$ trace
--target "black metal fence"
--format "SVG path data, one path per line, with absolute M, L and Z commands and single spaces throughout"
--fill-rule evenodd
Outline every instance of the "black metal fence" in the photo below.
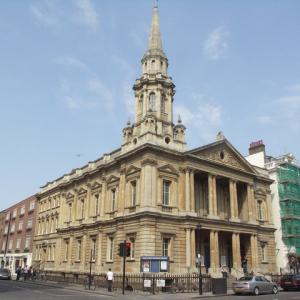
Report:
M 135 290 L 153 293 L 162 292 L 176 293 L 191 292 L 199 292 L 199 274 L 175 274 L 167 273 L 163 274 L 147 273 L 136 273 L 138 274 L 127 273 L 125 279 L 125 289 L 131 291 Z M 84 284 L 84 280 L 89 275 L 86 273 L 71 273 L 63 272 L 45 271 L 40 277 L 45 280 L 75 284 Z M 212 292 L 212 281 L 211 277 L 207 275 L 202 275 L 202 289 L 203 293 Z M 96 288 L 107 287 L 106 274 L 93 275 Z M 113 289 L 122 289 L 122 284 L 123 278 L 121 274 L 114 274 Z

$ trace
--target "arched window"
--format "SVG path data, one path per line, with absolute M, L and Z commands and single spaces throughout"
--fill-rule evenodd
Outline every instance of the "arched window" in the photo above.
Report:
M 152 92 L 149 96 L 149 110 L 154 111 L 155 111 L 155 94 L 153 93 Z
M 151 69 L 154 70 L 155 68 L 155 60 L 152 60 L 151 63 Z
M 161 106 L 161 113 L 165 113 L 166 111 L 165 102 L 166 98 L 165 100 L 165 95 L 162 94 L 161 97 L 161 104 L 160 102 Z

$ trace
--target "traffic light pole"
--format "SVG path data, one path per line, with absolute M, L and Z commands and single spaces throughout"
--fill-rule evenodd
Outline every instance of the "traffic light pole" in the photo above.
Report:
M 123 276 L 122 289 L 122 293 L 124 296 L 125 284 L 125 271 L 126 255 L 126 240 L 124 240 L 122 255 L 123 253 Z

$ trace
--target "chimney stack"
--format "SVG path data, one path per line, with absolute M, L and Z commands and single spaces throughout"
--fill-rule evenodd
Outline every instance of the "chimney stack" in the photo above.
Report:
M 260 141 L 251 142 L 249 148 L 249 155 L 250 155 L 262 152 L 265 154 L 265 146 L 263 142 L 263 140 L 258 140 Z

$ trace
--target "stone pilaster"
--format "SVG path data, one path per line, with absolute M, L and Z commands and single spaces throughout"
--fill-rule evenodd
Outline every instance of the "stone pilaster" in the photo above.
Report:
M 102 189 L 100 201 L 101 201 L 100 204 L 101 208 L 100 209 L 100 216 L 102 219 L 105 214 L 107 210 L 107 206 L 106 208 L 107 202 L 107 184 L 105 178 L 102 178 Z
M 190 203 L 191 205 L 190 196 L 190 171 L 191 170 L 187 169 L 185 171 L 185 201 L 186 211 L 190 211 L 191 209 Z
M 190 207 L 192 212 L 195 212 L 195 195 L 194 178 L 194 171 L 191 170 L 190 175 L 190 196 L 191 202 Z
M 230 207 L 231 215 L 230 220 L 233 221 L 239 221 L 238 214 L 238 209 L 237 192 L 237 186 L 236 181 L 230 179 L 229 182 L 230 200 Z
M 211 218 L 217 218 L 217 205 L 216 188 L 216 179 L 215 175 L 211 174 L 208 174 L 208 217 Z
M 197 271 L 196 266 L 196 246 L 195 233 L 195 229 L 190 229 L 190 236 L 191 244 L 190 248 L 191 258 L 191 270 L 192 272 Z
M 258 267 L 258 250 L 257 239 L 257 235 L 253 234 L 250 238 L 251 248 L 251 259 L 252 257 L 251 266 L 252 267 L 251 271 L 256 272 Z
M 186 233 L 186 268 L 189 273 L 191 266 L 191 232 L 190 228 L 187 228 L 185 229 Z

